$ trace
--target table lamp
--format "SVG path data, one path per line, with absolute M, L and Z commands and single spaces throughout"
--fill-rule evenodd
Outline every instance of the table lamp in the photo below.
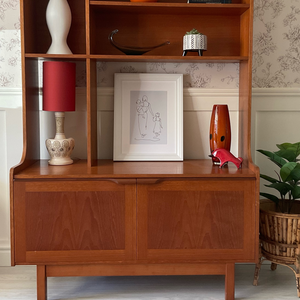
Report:
M 46 146 L 51 158 L 48 163 L 51 165 L 66 165 L 74 163 L 70 157 L 71 153 L 74 148 L 75 143 L 73 138 L 66 138 L 64 132 L 64 123 L 65 111 L 75 111 L 75 92 L 76 70 L 76 64 L 74 63 L 58 61 L 48 61 L 43 63 L 43 111 L 55 111 L 56 127 L 56 134 L 54 139 L 46 139 Z

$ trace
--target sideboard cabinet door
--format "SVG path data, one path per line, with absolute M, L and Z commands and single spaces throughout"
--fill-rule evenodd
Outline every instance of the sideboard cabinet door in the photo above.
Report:
M 131 261 L 136 259 L 136 180 L 127 180 L 124 185 L 121 179 L 117 182 L 106 180 L 98 181 L 40 181 L 16 182 L 14 186 L 14 202 L 15 212 L 14 217 L 15 230 L 14 234 L 16 251 L 15 255 L 16 263 L 42 264 L 81 262 Z
M 251 178 L 246 179 L 222 179 L 158 180 L 154 183 L 146 180 L 138 180 L 137 190 L 138 238 L 138 260 L 143 261 L 153 262 L 190 261 L 209 262 L 216 261 L 255 261 L 255 235 L 257 229 L 255 225 L 255 180 Z

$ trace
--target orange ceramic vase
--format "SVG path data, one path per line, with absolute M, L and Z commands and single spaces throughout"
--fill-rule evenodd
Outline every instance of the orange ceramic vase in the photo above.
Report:
M 227 105 L 214 105 L 212 112 L 210 126 L 210 149 L 211 153 L 217 149 L 223 148 L 230 151 L 231 141 L 231 132 L 229 112 Z M 213 163 L 218 165 L 220 162 L 218 158 L 212 157 Z

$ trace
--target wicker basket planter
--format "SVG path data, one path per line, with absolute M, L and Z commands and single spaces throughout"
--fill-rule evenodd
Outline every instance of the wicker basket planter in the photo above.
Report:
M 259 262 L 256 267 L 253 285 L 257 285 L 261 264 L 264 260 L 268 260 L 272 262 L 271 269 L 275 270 L 277 264 L 285 265 L 291 269 L 295 273 L 298 296 L 300 298 L 299 285 L 299 262 L 300 246 L 299 248 L 300 240 L 300 214 L 295 213 L 300 211 L 300 201 L 295 201 L 292 214 L 287 214 L 274 211 L 276 207 L 273 201 L 263 199 L 265 200 L 261 200 L 260 207 L 260 257 Z

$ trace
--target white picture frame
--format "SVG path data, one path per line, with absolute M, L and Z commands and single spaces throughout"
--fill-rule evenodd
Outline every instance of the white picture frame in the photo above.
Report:
M 113 161 L 183 161 L 183 74 L 147 74 L 125 73 L 116 73 L 114 76 L 114 136 Z

